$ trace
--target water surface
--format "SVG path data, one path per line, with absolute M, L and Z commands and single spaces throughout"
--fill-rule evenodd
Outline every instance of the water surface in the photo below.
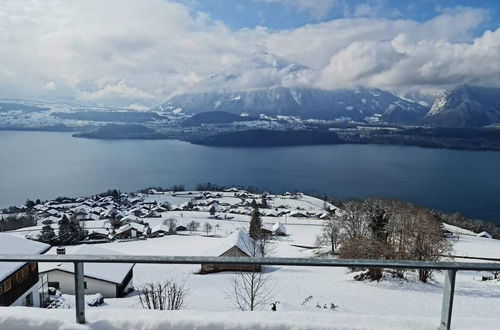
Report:
M 447 211 L 459 211 L 467 215 L 500 222 L 500 152 L 480 152 L 433 149 L 403 146 L 357 145 L 302 146 L 263 148 L 221 148 L 193 145 L 186 142 L 167 140 L 126 140 L 112 141 L 73 138 L 69 133 L 0 131 L 0 207 L 22 203 L 27 199 L 48 199 L 63 195 L 78 196 L 101 192 L 109 188 L 117 188 L 123 191 L 131 191 L 150 186 L 167 186 L 175 184 L 185 184 L 187 188 L 193 188 L 198 182 L 210 182 L 227 185 L 235 184 L 256 186 L 277 192 L 296 189 L 330 194 L 341 198 L 350 197 L 382 196 L 405 199 L 423 205 Z

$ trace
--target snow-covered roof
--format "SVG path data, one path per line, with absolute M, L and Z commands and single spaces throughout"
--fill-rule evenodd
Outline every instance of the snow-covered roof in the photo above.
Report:
M 164 224 L 159 224 L 157 225 L 152 227 L 151 232 L 152 233 L 164 231 L 162 232 L 168 232 L 170 227 Z
M 118 229 L 115 234 L 119 234 L 127 231 L 132 228 L 135 229 L 140 232 L 144 232 L 146 226 L 144 225 L 133 222 L 130 222 L 118 228 Z
M 254 249 L 254 245 L 259 243 L 254 243 L 252 239 L 246 231 L 242 229 L 239 229 L 226 237 L 221 239 L 219 243 L 213 248 L 208 251 L 206 255 L 219 256 L 235 246 L 237 247 L 249 256 L 261 257 L 260 249 L 256 245 Z
M 281 223 L 278 221 L 271 227 L 271 231 L 278 234 L 279 233 L 286 235 L 287 231 L 285 226 Z
M 50 248 L 50 245 L 43 243 L 34 241 L 16 236 L 13 235 L 0 233 L 0 254 L 41 254 Z M 0 262 L 0 281 L 4 279 L 15 271 L 26 263 L 24 262 Z
M 481 237 L 492 238 L 492 235 L 485 231 L 479 233 L 478 232 L 477 237 Z
M 86 263 L 84 267 L 84 276 L 86 276 L 105 281 L 117 284 L 122 283 L 125 277 L 134 266 L 136 264 L 123 264 L 119 263 L 113 264 Z M 88 245 L 84 244 L 73 250 L 71 254 L 102 255 L 115 255 L 122 254 L 117 252 L 98 247 L 94 245 Z M 40 263 L 40 272 L 48 272 L 54 270 L 59 270 L 71 273 L 74 273 L 74 267 L 72 263 Z M 66 251 L 69 250 L 67 246 Z

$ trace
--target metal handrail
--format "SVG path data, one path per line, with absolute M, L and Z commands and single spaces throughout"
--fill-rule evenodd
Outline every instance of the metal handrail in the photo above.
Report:
M 237 264 L 292 266 L 335 267 L 366 268 L 424 269 L 446 270 L 444 286 L 440 328 L 450 330 L 456 274 L 457 271 L 500 271 L 500 262 L 479 263 L 475 262 L 448 262 L 426 261 L 396 260 L 350 259 L 306 258 L 270 258 L 230 257 L 182 256 L 157 256 L 151 255 L 147 256 L 131 255 L 37 255 L 3 254 L 0 258 L 0 262 L 46 262 L 73 263 L 75 267 L 75 288 L 76 322 L 85 323 L 84 278 L 83 263 L 133 263 L 156 264 L 224 264 L 239 265 Z

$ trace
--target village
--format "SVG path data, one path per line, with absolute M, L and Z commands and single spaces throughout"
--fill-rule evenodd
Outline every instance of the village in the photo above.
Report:
M 30 205 L 36 225 L 16 229 L 0 235 L 1 246 L 5 253 L 46 254 L 127 255 L 202 256 L 255 256 L 249 248 L 250 241 L 248 230 L 253 214 L 257 208 L 262 224 L 262 230 L 270 247 L 268 256 L 317 258 L 327 255 L 329 248 L 317 242 L 326 221 L 342 210 L 327 201 L 297 192 L 280 194 L 254 193 L 238 188 L 229 188 L 218 191 L 165 191 L 150 189 L 135 193 L 123 193 L 115 191 L 85 198 L 62 198 Z M 386 278 L 379 283 L 353 281 L 355 274 L 339 268 L 277 267 L 264 267 L 256 269 L 233 268 L 222 265 L 89 264 L 84 267 L 86 304 L 95 308 L 145 308 L 139 292 L 146 286 L 162 282 L 181 283 L 187 294 L 181 309 L 214 311 L 239 310 L 230 291 L 231 283 L 240 271 L 257 271 L 267 277 L 266 291 L 277 310 L 375 314 L 389 308 L 394 315 L 407 315 L 411 311 L 423 317 L 434 317 L 439 311 L 441 292 L 436 286 L 441 286 L 444 280 L 443 273 L 437 273 L 430 284 L 412 282 L 408 285 L 394 278 Z M 1 263 L 0 268 L 0 287 L 3 291 L 1 304 L 5 306 L 23 305 L 56 309 L 74 308 L 74 269 L 72 264 L 56 263 Z M 491 274 L 476 272 L 463 272 L 458 277 L 457 290 L 481 295 L 480 299 L 468 294 L 459 297 L 456 309 L 462 313 L 478 317 L 495 313 L 499 295 L 488 295 L 489 290 L 498 288 L 498 282 L 483 282 L 482 278 Z M 475 233 L 465 229 L 445 224 L 443 234 L 453 244 L 454 254 L 471 257 L 500 258 L 500 241 L 491 239 L 488 233 Z M 63 219 L 80 224 L 83 233 L 81 239 L 69 242 L 56 241 Z M 50 232 L 54 233 L 52 244 L 39 242 Z M 270 310 L 272 305 L 266 304 L 261 309 Z M 398 303 L 403 298 L 407 303 Z

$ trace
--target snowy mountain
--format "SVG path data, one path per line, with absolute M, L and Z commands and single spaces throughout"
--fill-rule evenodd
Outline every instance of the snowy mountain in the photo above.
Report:
M 434 126 L 449 127 L 480 127 L 500 122 L 500 88 L 490 88 L 466 85 L 462 85 L 445 92 L 437 98 L 432 107 L 424 119 L 424 123 Z
M 337 90 L 324 90 L 311 88 L 293 87 L 275 87 L 271 88 L 242 91 L 230 91 L 182 94 L 173 97 L 159 107 L 166 111 L 181 111 L 188 114 L 210 111 L 225 111 L 237 114 L 247 113 L 252 116 L 257 116 L 261 114 L 272 115 L 289 115 L 307 118 L 327 119 L 348 118 L 355 120 L 362 120 L 368 117 L 377 116 L 386 122 L 409 123 L 415 123 L 425 115 L 427 109 L 419 104 L 398 97 L 388 92 L 377 89 L 370 89 L 364 88 Z

